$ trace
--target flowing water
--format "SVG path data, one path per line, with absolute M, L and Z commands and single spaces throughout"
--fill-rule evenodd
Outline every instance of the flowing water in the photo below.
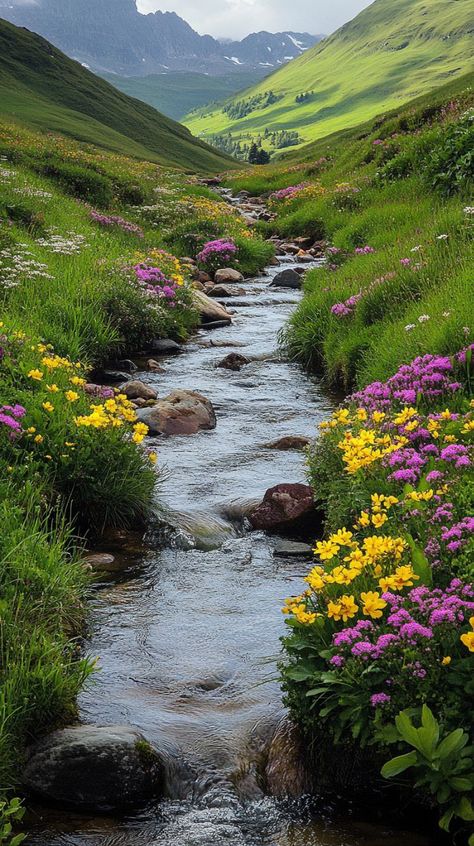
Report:
M 151 531 L 147 548 L 126 551 L 126 569 L 96 586 L 88 652 L 100 657 L 100 672 L 79 700 L 82 722 L 133 724 L 166 755 L 169 798 L 132 816 L 103 818 L 37 809 L 28 843 L 38 846 L 251 846 L 383 846 L 429 846 L 429 839 L 355 821 L 348 812 L 343 819 L 326 805 L 317 802 L 279 803 L 261 794 L 255 774 L 260 754 L 283 712 L 276 667 L 284 625 L 279 606 L 287 595 L 299 591 L 307 562 L 297 559 L 274 557 L 276 538 L 244 530 L 242 517 L 249 502 L 260 499 L 267 488 L 280 482 L 305 482 L 304 454 L 271 450 L 265 444 L 286 435 L 314 435 L 318 422 L 329 414 L 333 404 L 316 379 L 276 356 L 277 335 L 301 296 L 299 292 L 268 287 L 277 268 L 245 285 L 245 295 L 226 304 L 236 310 L 232 326 L 210 332 L 201 331 L 181 355 L 165 360 L 165 374 L 143 373 L 144 380 L 154 385 L 162 398 L 175 387 L 197 390 L 212 400 L 217 412 L 217 429 L 197 435 L 156 440 L 160 468 L 169 467 L 159 491 L 160 502 L 169 510 L 167 540 Z M 233 350 L 252 360 L 240 373 L 217 368 L 216 363 Z

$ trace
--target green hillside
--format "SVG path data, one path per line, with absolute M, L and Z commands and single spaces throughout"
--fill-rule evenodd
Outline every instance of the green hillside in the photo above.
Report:
M 233 118 L 220 107 L 203 109 L 188 116 L 184 121 L 191 131 L 205 138 L 230 132 L 234 138 L 263 136 L 265 131 L 291 130 L 298 133 L 300 145 L 345 128 L 357 125 L 386 109 L 392 109 L 441 85 L 452 77 L 471 70 L 474 62 L 473 0 L 385 0 L 376 0 L 373 4 L 323 42 L 260 83 L 234 99 L 232 111 L 248 112 L 243 117 Z M 274 101 L 263 108 L 257 100 L 270 90 Z
M 41 37 L 0 20 L 0 109 L 2 115 L 12 117 L 33 128 L 62 133 L 116 152 L 169 165 L 179 166 L 199 171 L 215 171 L 229 165 L 229 160 L 192 137 L 188 130 L 144 103 L 130 98 L 67 57 Z
M 266 74 L 255 69 L 245 71 L 235 72 L 220 76 L 211 76 L 204 73 L 181 71 L 150 75 L 143 77 L 123 77 L 116 74 L 106 73 L 100 74 L 115 87 L 128 95 L 147 103 L 175 120 L 180 120 L 193 109 L 221 101 L 254 84 Z

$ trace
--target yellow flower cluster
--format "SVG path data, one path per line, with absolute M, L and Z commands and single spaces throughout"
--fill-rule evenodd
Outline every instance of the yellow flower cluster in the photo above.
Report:
M 135 423 L 136 419 L 136 414 L 133 405 L 124 394 L 118 394 L 115 398 L 111 398 L 100 404 L 91 404 L 89 415 L 83 415 L 75 417 L 75 422 L 78 427 L 89 427 L 97 429 L 121 428 L 126 422 L 131 423 Z M 141 432 L 141 426 L 145 424 L 140 424 L 139 432 Z
M 360 469 L 368 466 L 390 454 L 406 444 L 408 439 L 399 436 L 393 437 L 388 434 L 379 434 L 373 429 L 361 428 L 356 435 L 347 430 L 343 439 L 337 444 L 342 453 L 342 457 L 348 473 L 354 474 Z
M 381 595 L 387 591 L 397 592 L 412 586 L 418 578 L 411 564 L 402 561 L 408 545 L 403 538 L 376 534 L 357 539 L 353 532 L 344 527 L 334 533 L 326 540 L 317 542 L 314 552 L 325 565 L 317 564 L 305 578 L 310 590 L 301 596 L 287 599 L 283 612 L 292 614 L 299 623 L 310 624 L 317 618 L 313 614 L 325 607 L 328 619 L 346 622 L 360 612 L 365 616 L 379 620 L 387 604 Z M 382 519 L 387 520 L 387 512 L 400 501 L 396 497 L 373 493 L 371 509 L 362 512 L 354 526 L 355 530 L 372 526 Z M 357 582 L 360 593 L 347 593 L 339 594 L 339 590 Z M 327 562 L 334 562 L 328 569 Z
M 474 653 L 474 616 L 470 618 L 469 622 L 471 626 L 472 631 L 466 633 L 461 635 L 460 639 L 462 643 L 466 646 L 469 651 Z

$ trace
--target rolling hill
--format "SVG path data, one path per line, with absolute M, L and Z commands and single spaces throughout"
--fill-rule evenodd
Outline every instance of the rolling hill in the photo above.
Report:
M 292 131 L 294 146 L 299 146 L 338 130 L 359 124 L 386 109 L 392 109 L 443 84 L 451 78 L 469 71 L 474 66 L 474 17 L 472 0 L 382 0 L 375 2 L 331 36 L 257 85 L 223 104 L 194 111 L 184 119 L 185 124 L 199 137 L 216 139 L 217 135 L 238 139 L 262 138 L 266 147 L 272 150 L 270 132 Z
M 164 164 L 200 171 L 212 172 L 232 165 L 231 161 L 192 136 L 186 128 L 161 114 L 149 105 L 129 97 L 66 56 L 41 37 L 0 19 L 0 113 L 37 129 L 62 133 L 113 151 Z

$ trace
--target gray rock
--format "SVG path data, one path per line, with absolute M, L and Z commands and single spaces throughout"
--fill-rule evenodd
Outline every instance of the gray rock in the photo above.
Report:
M 123 371 L 109 370 L 103 370 L 100 375 L 103 382 L 107 384 L 110 383 L 123 382 L 128 380 L 130 375 L 129 373 Z
M 223 328 L 227 327 L 231 322 L 230 318 L 225 320 L 220 320 L 209 322 L 204 324 L 203 328 L 207 330 L 211 330 Z
M 216 322 L 225 322 L 224 325 L 228 325 L 232 322 L 231 317 L 226 308 L 202 292 L 195 289 L 193 291 L 193 302 L 200 315 L 202 325 L 212 324 Z
M 178 343 L 171 339 L 156 339 L 151 342 L 149 349 L 159 355 L 168 355 L 177 354 L 183 351 L 182 350 Z
M 137 365 L 129 359 L 124 359 L 117 362 L 116 363 L 117 368 L 132 374 L 137 373 L 138 369 Z
M 302 281 L 300 276 L 294 269 L 286 269 L 277 274 L 276 275 L 270 284 L 273 287 L 281 287 L 295 289 L 301 288 Z
M 275 545 L 274 552 L 274 557 L 303 557 L 308 558 L 312 557 L 313 552 L 312 548 L 309 544 L 291 541 L 281 540 Z
M 139 380 L 134 380 L 126 383 L 120 387 L 120 391 L 126 395 L 129 400 L 143 399 L 145 401 L 157 399 L 157 392 L 148 385 Z
M 223 268 L 216 271 L 214 275 L 214 280 L 215 284 L 241 283 L 244 279 L 243 275 L 239 271 L 232 268 Z
M 58 730 L 47 736 L 30 748 L 22 779 L 24 788 L 45 800 L 81 809 L 104 811 L 138 806 L 163 793 L 163 766 L 159 755 L 147 742 L 138 730 L 128 726 L 109 726 L 81 725 Z

